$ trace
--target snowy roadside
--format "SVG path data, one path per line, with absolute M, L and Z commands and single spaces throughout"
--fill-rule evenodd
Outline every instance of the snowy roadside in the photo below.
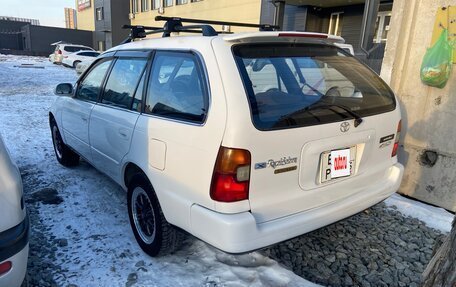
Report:
M 128 221 L 125 193 L 109 179 L 83 161 L 80 166 L 70 169 L 62 167 L 55 159 L 48 124 L 48 110 L 54 99 L 52 91 L 58 82 L 73 82 L 78 78 L 73 70 L 54 65 L 43 58 L 0 55 L 0 131 L 23 175 L 25 196 L 32 214 L 36 214 L 36 226 L 32 228 L 32 237 L 30 257 L 40 262 L 30 262 L 29 271 L 46 273 L 55 269 L 54 273 L 49 275 L 31 274 L 34 284 L 41 286 L 67 286 L 73 284 L 80 286 L 183 286 L 316 286 L 282 267 L 275 261 L 256 252 L 239 256 L 227 255 L 194 238 L 189 238 L 183 248 L 175 254 L 160 258 L 151 258 L 144 254 L 136 243 Z M 57 193 L 57 201 L 46 205 L 38 200 L 48 191 Z M 45 68 L 20 68 L 21 64 L 34 64 Z M 49 242 L 56 242 L 54 246 L 46 247 Z
M 451 230 L 452 222 L 455 215 L 449 212 L 444 209 L 425 204 L 418 201 L 412 200 L 398 194 L 395 194 L 386 200 L 385 199 L 385 204 L 390 207 L 396 207 L 398 211 L 404 215 L 419 219 L 424 222 L 427 226 L 441 231 L 448 234 Z

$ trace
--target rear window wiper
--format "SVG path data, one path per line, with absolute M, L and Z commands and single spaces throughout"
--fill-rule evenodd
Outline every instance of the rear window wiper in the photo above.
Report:
M 336 107 L 343 110 L 353 117 L 355 119 L 354 123 L 354 127 L 358 127 L 363 121 L 362 117 L 358 114 L 347 107 L 342 105 L 336 104 L 322 104 L 316 103 L 311 105 L 303 110 L 308 111 L 316 109 L 325 109 L 323 108 L 329 109 L 338 114 L 342 116 L 345 116 L 341 113 L 335 110 L 332 108 Z

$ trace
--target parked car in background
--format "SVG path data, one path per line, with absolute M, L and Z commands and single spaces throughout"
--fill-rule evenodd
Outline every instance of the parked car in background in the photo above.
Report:
M 21 176 L 18 167 L 14 164 L 4 143 L 0 135 L 0 286 L 14 287 L 19 286 L 25 281 L 26 274 L 29 246 L 28 242 L 29 238 L 29 220 L 25 205 L 23 196 Z
M 83 61 L 77 64 L 75 69 L 77 74 L 80 75 L 90 66 L 95 59 L 94 57 L 93 61 Z
M 101 54 L 99 53 L 100 52 L 83 50 L 84 51 L 79 51 L 74 53 L 68 54 L 63 56 L 63 59 L 62 64 L 67 67 L 69 67 L 76 68 L 77 64 L 82 62 L 83 61 L 88 61 L 92 62 Z
M 96 51 L 92 48 L 87 46 L 71 44 L 67 43 L 57 42 L 50 45 L 55 45 L 54 56 L 53 63 L 57 64 L 61 64 L 64 58 L 64 56 L 66 56 L 69 54 L 74 53 L 80 51 Z
M 226 252 L 241 253 L 261 248 L 309 232 L 357 213 L 387 198 L 397 190 L 402 179 L 403 167 L 396 159 L 401 127 L 401 112 L 394 94 L 384 81 L 362 63 L 333 44 L 339 37 L 324 34 L 279 31 L 239 33 L 219 36 L 211 26 L 202 26 L 203 36 L 170 37 L 174 28 L 195 30 L 195 26 L 183 27 L 177 18 L 169 18 L 163 38 L 141 40 L 117 46 L 103 53 L 76 82 L 57 85 L 55 92 L 58 96 L 50 109 L 49 118 L 56 158 L 64 166 L 78 165 L 80 156 L 110 177 L 127 191 L 127 203 L 131 227 L 138 244 L 152 257 L 172 251 L 179 245 L 178 227 Z M 131 35 L 140 35 L 144 32 L 132 31 Z

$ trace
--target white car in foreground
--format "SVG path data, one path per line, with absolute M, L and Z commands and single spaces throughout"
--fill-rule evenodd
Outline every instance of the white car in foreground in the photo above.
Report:
M 22 190 L 22 182 L 19 170 L 12 161 L 5 145 L 0 135 L 0 286 L 6 286 L 11 287 L 20 286 L 25 281 L 27 266 L 29 244 L 29 219 L 26 210 Z
M 57 98 L 50 111 L 49 117 L 56 157 L 65 166 L 77 165 L 81 156 L 128 191 L 128 209 L 133 232 L 141 248 L 152 256 L 172 251 L 179 245 L 178 227 L 226 252 L 241 253 L 261 248 L 311 231 L 357 213 L 387 198 L 398 189 L 403 173 L 403 166 L 396 161 L 401 121 L 399 106 L 392 91 L 374 72 L 333 44 L 332 37 L 324 34 L 292 32 L 259 32 L 219 35 L 209 26 L 201 26 L 203 36 L 166 37 L 173 33 L 167 29 L 187 29 L 173 17 L 174 25 L 165 25 L 165 38 L 136 41 L 118 46 L 102 54 L 74 84 L 61 84 L 56 87 Z
M 76 68 L 78 64 L 85 61 L 88 62 L 93 62 L 100 54 L 99 52 L 93 51 L 80 51 L 78 52 L 72 53 L 64 56 L 63 59 L 62 64 L 67 67 L 69 67 Z

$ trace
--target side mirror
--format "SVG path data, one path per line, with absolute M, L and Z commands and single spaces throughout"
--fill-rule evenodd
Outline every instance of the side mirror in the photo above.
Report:
M 68 96 L 73 95 L 73 85 L 69 83 L 62 83 L 57 85 L 54 91 L 55 95 L 66 95 Z

